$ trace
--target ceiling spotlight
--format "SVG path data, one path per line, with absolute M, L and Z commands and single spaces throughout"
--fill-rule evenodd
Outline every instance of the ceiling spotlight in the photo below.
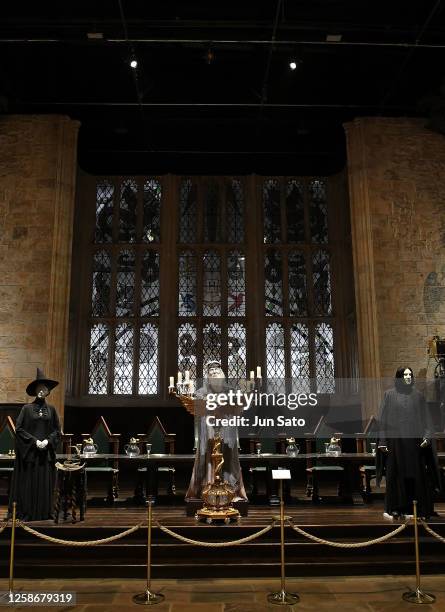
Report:
M 291 60 L 289 63 L 289 68 L 293 71 L 297 69 L 298 65 L 298 64 L 295 60 Z
M 138 63 L 135 57 L 131 57 L 130 62 L 130 66 L 132 69 L 136 69 L 138 65 Z

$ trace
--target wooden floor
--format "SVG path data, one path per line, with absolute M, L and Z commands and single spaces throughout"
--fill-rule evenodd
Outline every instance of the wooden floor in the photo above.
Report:
M 285 513 L 293 518 L 295 524 L 310 526 L 324 526 L 393 525 L 400 524 L 396 521 L 391 521 L 383 518 L 383 501 L 377 501 L 367 505 L 346 505 L 323 503 L 315 505 L 308 501 L 285 505 Z M 147 511 L 145 507 L 124 506 L 118 505 L 114 507 L 88 507 L 84 522 L 73 524 L 69 520 L 55 525 L 53 521 L 34 521 L 32 526 L 51 526 L 51 528 L 69 528 L 75 530 L 81 527 L 90 528 L 125 528 L 146 521 Z M 190 527 L 196 526 L 214 528 L 201 523 L 197 524 L 193 517 L 187 517 L 185 511 L 185 505 L 153 505 L 153 520 L 158 521 L 167 526 Z M 263 526 L 268 523 L 271 517 L 279 515 L 279 507 L 273 507 L 265 505 L 249 505 L 247 517 L 242 517 L 239 521 L 239 526 L 250 527 L 256 527 Z M 434 507 L 439 516 L 431 518 L 430 522 L 437 523 L 445 523 L 445 503 L 439 503 Z M 7 510 L 5 506 L 0 506 L 0 517 L 4 517 Z M 229 525 L 228 530 L 235 525 Z

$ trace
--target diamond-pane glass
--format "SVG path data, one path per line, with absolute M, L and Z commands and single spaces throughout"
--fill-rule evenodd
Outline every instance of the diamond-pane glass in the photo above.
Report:
M 264 243 L 274 243 L 281 242 L 281 217 L 280 194 L 280 185 L 278 180 L 272 179 L 264 181 L 263 188 L 263 203 L 264 225 Z
M 303 252 L 297 251 L 290 251 L 288 259 L 288 270 L 289 304 L 289 314 L 292 316 L 307 316 L 307 293 L 306 278 L 305 257 Z
M 141 326 L 140 333 L 139 351 L 138 394 L 157 394 L 158 390 L 158 329 L 157 325 L 150 323 L 146 323 Z
M 314 243 L 328 243 L 328 211 L 327 204 L 326 181 L 320 179 L 316 179 L 310 182 L 309 188 L 310 208 L 309 212 L 311 239 Z
M 204 238 L 205 242 L 216 243 L 221 242 L 222 238 L 221 233 L 222 229 L 221 214 L 222 210 L 219 192 L 219 184 L 211 180 L 206 186 L 205 202 L 204 211 Z
M 133 326 L 128 323 L 123 323 L 116 326 L 115 350 L 114 357 L 114 381 L 113 392 L 116 394 L 132 394 L 133 366 L 133 347 L 134 339 Z
M 96 188 L 96 215 L 95 238 L 95 243 L 107 243 L 112 242 L 113 207 L 114 208 L 113 200 L 114 196 L 114 185 L 107 181 L 102 181 L 97 183 Z
M 141 262 L 141 299 L 140 312 L 141 316 L 158 316 L 159 312 L 160 274 L 159 253 L 153 250 L 148 250 L 143 254 Z
M 308 326 L 303 323 L 294 323 L 291 329 L 291 366 L 292 388 L 293 392 L 310 392 L 310 366 L 309 343 L 309 337 Z
M 216 252 L 211 251 L 204 253 L 203 260 L 203 316 L 221 316 L 221 280 L 220 257 Z
M 193 243 L 197 241 L 197 194 L 196 185 L 194 185 L 190 179 L 182 180 L 180 194 L 179 234 L 179 241 L 182 243 Z
M 136 238 L 136 227 L 137 205 L 137 185 L 135 180 L 131 179 L 127 179 L 122 182 L 120 194 L 119 217 L 119 242 L 135 242 Z
M 197 314 L 197 285 L 197 262 L 196 255 L 192 252 L 187 251 L 180 254 L 179 259 L 179 295 L 178 312 L 179 316 L 193 316 Z
M 145 181 L 143 189 L 143 218 L 142 241 L 147 243 L 160 242 L 160 223 L 161 209 L 162 191 L 160 182 L 155 179 L 150 179 Z
M 245 257 L 240 251 L 231 251 L 228 256 L 227 263 L 227 273 L 228 277 L 227 292 L 228 305 L 227 312 L 228 316 L 245 316 Z
M 215 360 L 221 362 L 221 348 L 222 342 L 220 325 L 212 322 L 205 325 L 203 329 L 203 361 L 204 369 L 207 362 Z
M 226 208 L 227 230 L 227 241 L 230 243 L 242 243 L 244 240 L 244 201 L 243 186 L 241 181 L 237 179 L 231 179 L 226 185 Z
M 189 323 L 184 323 L 179 326 L 178 331 L 178 370 L 184 375 L 186 370 L 189 370 L 191 379 L 196 381 L 197 375 L 197 336 L 196 325 Z
M 134 251 L 125 249 L 121 251 L 118 256 L 117 265 L 116 290 L 116 316 L 121 317 L 132 316 L 134 307 L 134 292 L 135 274 L 134 270 L 135 266 L 135 255 Z
M 93 262 L 92 295 L 92 317 L 105 317 L 109 315 L 110 299 L 111 275 L 111 261 L 110 254 L 105 251 L 99 251 L 94 253 Z
M 88 392 L 91 394 L 107 394 L 108 372 L 109 338 L 108 325 L 101 323 L 91 326 L 90 339 L 89 366 L 89 379 Z
M 277 323 L 273 323 L 266 326 L 266 369 L 267 377 L 273 385 L 273 379 L 285 379 L 285 358 L 284 335 L 283 325 Z
M 331 281 L 330 276 L 330 263 L 329 252 L 322 250 L 314 252 L 312 264 L 313 288 L 313 309 L 315 315 L 332 315 Z
M 290 243 L 304 242 L 305 240 L 304 198 L 304 185 L 300 182 L 295 180 L 291 180 L 287 182 L 286 199 L 287 233 L 287 242 Z
M 335 391 L 334 364 L 333 332 L 332 326 L 327 323 L 321 323 L 316 325 L 315 330 L 315 363 L 316 371 L 317 393 L 332 393 Z
M 283 312 L 283 299 L 282 276 L 282 260 L 280 252 L 272 249 L 266 250 L 265 259 L 265 314 L 268 316 L 282 316 Z
M 230 381 L 237 381 L 242 378 L 245 378 L 247 373 L 246 368 L 246 363 L 247 359 L 246 352 L 246 330 L 245 325 L 238 323 L 234 323 L 228 326 L 228 371 L 227 376 Z

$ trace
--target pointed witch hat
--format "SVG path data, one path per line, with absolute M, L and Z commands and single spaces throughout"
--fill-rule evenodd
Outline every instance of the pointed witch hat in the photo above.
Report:
M 31 396 L 36 396 L 36 391 L 37 385 L 44 384 L 50 391 L 59 384 L 58 381 L 48 379 L 40 368 L 37 369 L 36 379 L 30 383 L 28 385 L 26 389 L 26 393 Z

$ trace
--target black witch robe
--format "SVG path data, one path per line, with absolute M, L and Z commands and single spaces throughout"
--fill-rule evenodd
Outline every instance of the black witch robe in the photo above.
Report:
M 44 520 L 52 518 L 53 508 L 53 495 L 55 475 L 56 450 L 60 439 L 61 430 L 57 413 L 54 407 L 43 400 L 36 398 L 34 402 L 23 406 L 16 422 L 16 455 L 10 501 L 10 514 L 13 500 L 17 502 L 17 518 L 28 521 L 35 520 Z M 48 439 L 48 445 L 43 449 L 38 448 L 36 444 L 37 440 L 42 441 Z
M 396 512 L 400 514 L 412 514 L 413 510 L 412 500 L 417 500 L 417 509 L 419 516 L 429 517 L 433 512 L 433 492 L 441 487 L 437 456 L 434 443 L 431 439 L 432 433 L 432 426 L 424 396 L 416 389 L 396 379 L 396 387 L 385 392 L 381 408 L 379 446 L 387 446 L 387 453 L 378 448 L 377 455 L 377 485 L 386 474 L 385 512 L 389 514 Z M 423 449 L 420 445 L 425 438 L 429 444 Z

